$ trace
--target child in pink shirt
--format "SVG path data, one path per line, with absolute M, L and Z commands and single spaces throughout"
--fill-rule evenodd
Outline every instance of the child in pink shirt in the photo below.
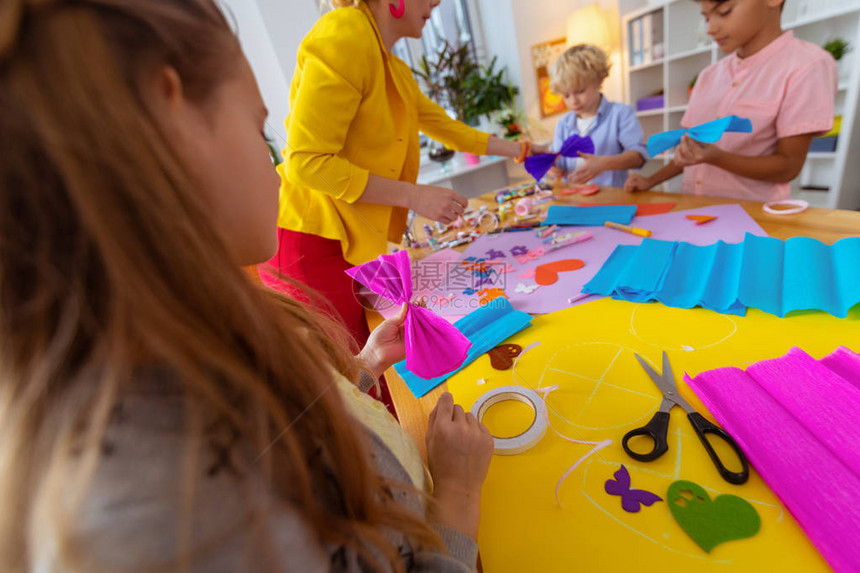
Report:
M 745 200 L 768 201 L 787 199 L 790 194 L 790 182 L 802 169 L 812 138 L 832 128 L 837 75 L 835 63 L 829 53 L 782 30 L 780 19 L 783 1 L 775 0 L 701 0 L 701 12 L 708 25 L 708 33 L 725 53 L 734 52 L 705 69 L 699 76 L 681 125 L 686 128 L 732 114 L 752 120 L 753 134 L 727 133 L 715 145 L 698 142 L 685 135 L 676 150 L 673 161 L 648 178 L 635 173 L 628 177 L 624 188 L 629 191 L 646 190 L 684 172 L 682 191 L 699 195 L 714 195 Z

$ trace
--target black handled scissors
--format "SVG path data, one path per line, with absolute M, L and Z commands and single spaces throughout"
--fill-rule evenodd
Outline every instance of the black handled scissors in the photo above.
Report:
M 736 443 L 726 431 L 710 422 L 692 408 L 678 393 L 668 356 L 664 350 L 663 355 L 663 375 L 658 374 L 644 359 L 637 354 L 636 358 L 663 394 L 663 399 L 658 410 L 646 425 L 628 432 L 621 441 L 624 451 L 634 459 L 641 461 L 651 461 L 657 459 L 668 450 L 667 440 L 670 409 L 677 405 L 687 412 L 688 418 L 698 437 L 723 479 L 733 484 L 743 484 L 748 480 L 749 474 L 748 462 Z M 737 472 L 728 471 L 707 439 L 706 434 L 713 434 L 731 446 L 741 463 L 743 471 Z M 653 440 L 654 446 L 651 451 L 643 454 L 632 451 L 628 446 L 628 441 L 635 436 L 647 436 Z

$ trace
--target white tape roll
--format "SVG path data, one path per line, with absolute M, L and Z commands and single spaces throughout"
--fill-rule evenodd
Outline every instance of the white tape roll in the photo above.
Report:
M 507 386 L 494 389 L 481 396 L 471 408 L 471 412 L 480 422 L 488 409 L 495 404 L 507 400 L 517 400 L 527 404 L 535 411 L 535 417 L 528 429 L 516 436 L 505 438 L 494 437 L 494 453 L 502 455 L 514 455 L 528 450 L 538 443 L 545 434 L 547 427 L 547 411 L 545 402 L 537 393 L 532 390 L 518 386 Z
M 764 204 L 762 208 L 766 213 L 777 215 L 786 215 L 799 213 L 807 210 L 810 206 L 808 202 L 803 200 L 790 200 L 775 201 Z

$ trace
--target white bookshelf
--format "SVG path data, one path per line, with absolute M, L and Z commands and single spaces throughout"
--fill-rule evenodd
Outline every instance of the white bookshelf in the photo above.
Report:
M 657 90 L 663 90 L 664 107 L 636 113 L 647 137 L 659 132 L 679 128 L 688 102 L 688 88 L 693 77 L 706 67 L 724 56 L 707 35 L 699 4 L 688 0 L 624 0 L 621 4 L 623 49 L 622 60 L 626 102 L 635 107 L 637 100 L 650 95 Z M 801 174 L 792 183 L 792 195 L 808 200 L 817 207 L 860 209 L 860 120 L 857 107 L 860 96 L 860 0 L 787 0 L 783 15 L 783 28 L 794 32 L 797 37 L 821 46 L 830 39 L 841 37 L 849 40 L 852 50 L 837 63 L 839 74 L 835 113 L 842 116 L 842 127 L 835 152 L 810 152 Z M 661 22 L 663 34 L 662 50 L 655 50 L 659 58 L 654 58 L 652 41 L 645 39 L 644 44 L 652 53 L 646 53 L 631 66 L 630 22 L 648 15 Z M 671 154 L 667 153 L 647 162 L 642 171 L 647 175 L 655 172 L 671 160 Z M 680 192 L 681 176 L 663 184 L 663 191 Z

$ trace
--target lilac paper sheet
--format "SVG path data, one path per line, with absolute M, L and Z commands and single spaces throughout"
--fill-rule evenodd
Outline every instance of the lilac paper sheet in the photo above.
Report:
M 493 260 L 497 267 L 508 271 L 499 275 L 494 285 L 471 285 L 476 288 L 489 287 L 502 288 L 515 309 L 534 314 L 550 313 L 572 305 L 567 300 L 578 295 L 584 285 L 594 276 L 618 244 L 640 245 L 642 238 L 632 234 L 604 227 L 578 227 L 560 227 L 561 234 L 588 231 L 594 234 L 593 239 L 557 250 L 532 261 L 521 263 L 511 251 L 519 252 L 537 249 L 542 246 L 541 239 L 532 231 L 484 235 L 471 244 L 464 253 L 464 257 L 492 258 L 500 253 L 505 256 Z M 768 236 L 741 206 L 735 204 L 728 204 L 634 218 L 631 225 L 652 230 L 652 239 L 681 240 L 698 245 L 707 245 L 720 240 L 728 242 L 741 242 L 747 232 L 760 236 Z M 455 293 L 456 298 L 440 306 L 433 306 L 432 301 L 428 307 L 447 319 L 467 314 L 480 306 L 480 294 L 464 294 L 470 278 L 458 270 L 449 274 L 431 294 L 437 295 L 436 301 Z M 584 260 L 585 267 L 576 271 L 561 273 L 558 282 L 552 285 L 540 286 L 530 293 L 516 292 L 519 284 L 529 287 L 536 284 L 534 278 L 516 276 L 533 270 L 539 265 L 570 258 Z M 685 217 L 688 213 L 716 216 L 714 220 L 700 226 Z M 572 304 L 586 302 L 595 298 L 586 296 Z

